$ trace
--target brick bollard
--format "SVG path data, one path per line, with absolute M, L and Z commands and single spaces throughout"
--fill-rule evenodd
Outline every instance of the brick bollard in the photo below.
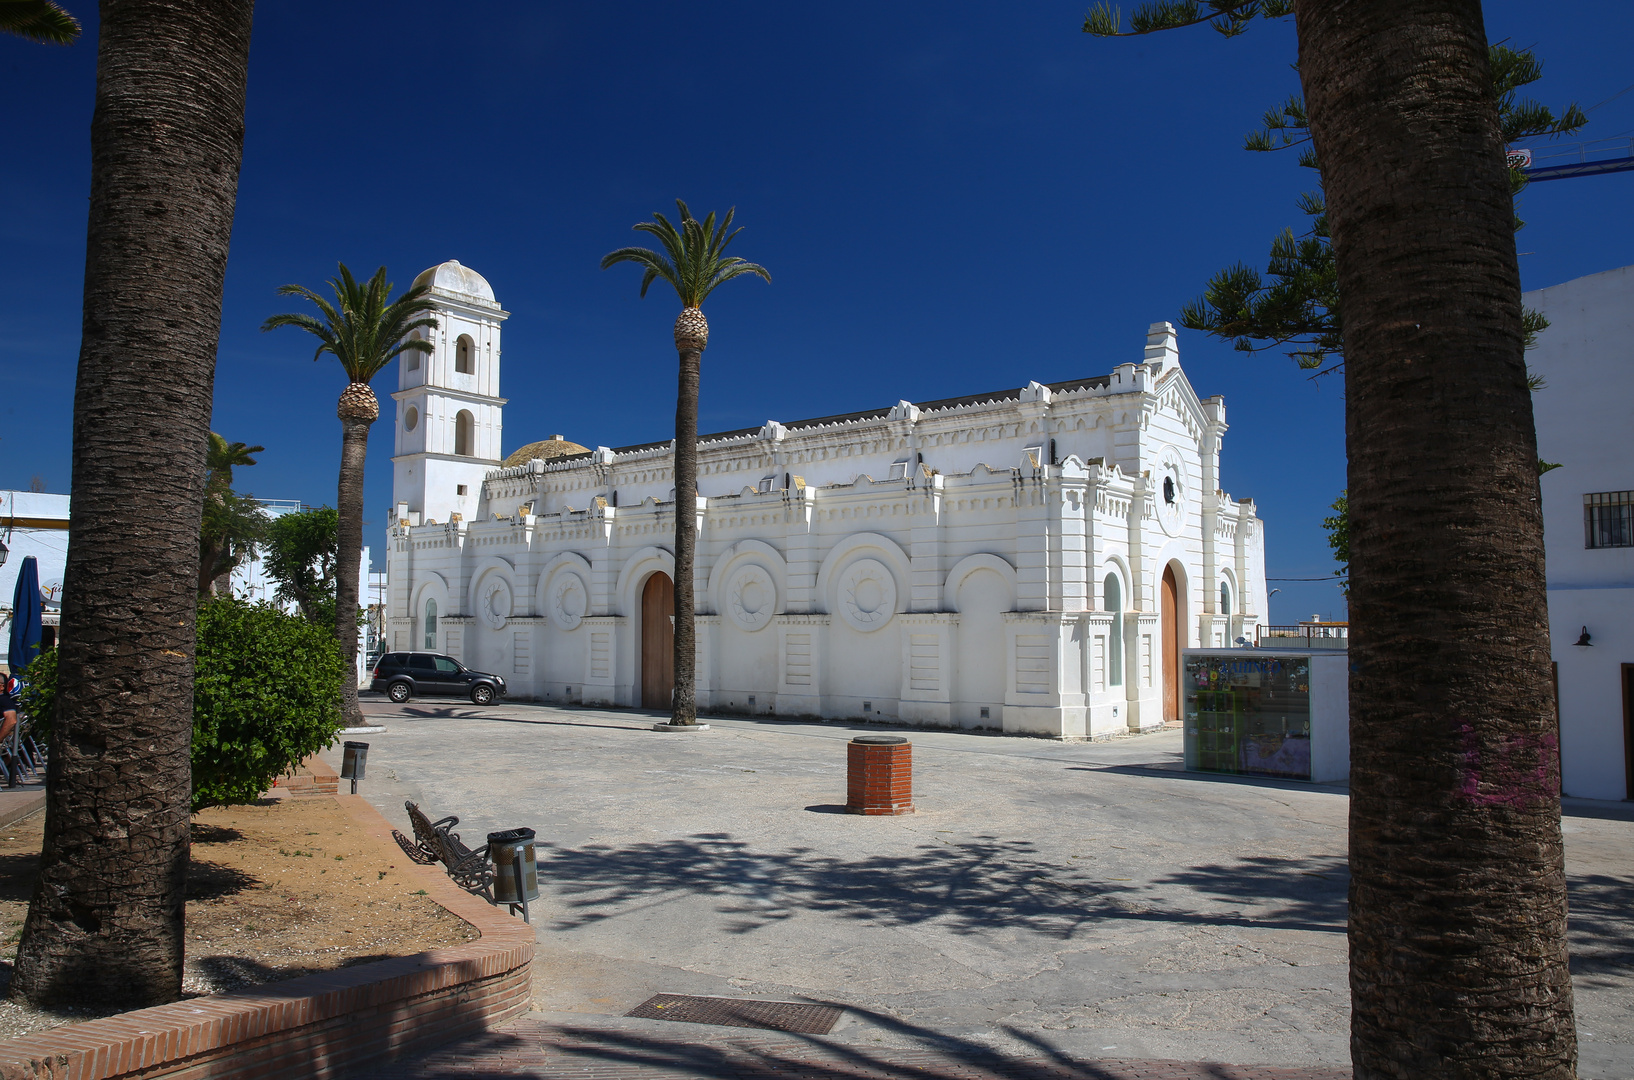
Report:
M 912 803 L 912 749 L 908 739 L 897 736 L 871 735 L 856 737 L 848 743 L 848 813 L 875 816 L 908 814 L 915 812 Z

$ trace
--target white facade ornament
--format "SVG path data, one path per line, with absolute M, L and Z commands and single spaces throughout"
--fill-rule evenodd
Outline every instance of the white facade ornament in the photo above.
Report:
M 1174 447 L 1165 445 L 1159 453 L 1153 480 L 1154 490 L 1152 494 L 1159 525 L 1169 537 L 1179 536 L 1187 521 L 1187 499 L 1189 492 L 1185 469 L 1178 451 Z
M 497 630 L 503 628 L 513 609 L 513 595 L 509 583 L 501 577 L 493 576 L 483 584 L 479 594 L 478 617 L 482 624 L 491 629 Z
M 728 584 L 728 613 L 736 625 L 748 632 L 758 631 L 770 624 L 776 605 L 776 590 L 770 575 L 761 565 L 747 564 L 734 572 Z
M 548 596 L 546 615 L 553 625 L 565 631 L 571 631 L 577 629 L 588 609 L 588 590 L 582 577 L 574 571 L 565 569 L 557 572 L 550 585 Z
M 840 614 L 847 624 L 860 631 L 872 631 L 884 626 L 895 612 L 897 593 L 894 577 L 884 564 L 874 559 L 863 559 L 849 565 L 840 577 L 838 588 Z

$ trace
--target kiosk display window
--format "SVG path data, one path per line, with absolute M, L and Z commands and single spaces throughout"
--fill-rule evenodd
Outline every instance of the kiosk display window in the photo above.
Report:
M 1308 781 L 1312 779 L 1311 659 L 1307 656 L 1188 655 L 1184 663 L 1184 748 L 1187 769 Z

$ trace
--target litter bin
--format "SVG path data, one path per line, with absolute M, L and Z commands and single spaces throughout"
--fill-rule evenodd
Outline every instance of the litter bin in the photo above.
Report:
M 912 749 L 908 739 L 898 736 L 869 735 L 853 738 L 848 745 L 848 787 L 847 812 L 871 816 L 886 816 L 912 813 Z

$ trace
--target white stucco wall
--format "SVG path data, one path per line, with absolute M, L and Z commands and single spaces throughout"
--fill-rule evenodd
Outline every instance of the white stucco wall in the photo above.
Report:
M 1551 321 L 1527 356 L 1528 367 L 1547 382 L 1533 397 L 1540 457 L 1562 466 L 1541 476 L 1553 659 L 1558 665 L 1563 789 L 1567 795 L 1606 799 L 1629 798 L 1629 751 L 1623 667 L 1634 662 L 1634 547 L 1587 548 L 1585 534 L 1584 495 L 1634 490 L 1634 458 L 1628 451 L 1629 432 L 1634 430 L 1634 269 L 1632 265 L 1526 294 L 1526 304 Z M 1593 637 L 1590 647 L 1574 646 L 1585 626 Z

